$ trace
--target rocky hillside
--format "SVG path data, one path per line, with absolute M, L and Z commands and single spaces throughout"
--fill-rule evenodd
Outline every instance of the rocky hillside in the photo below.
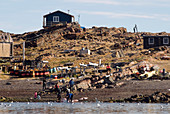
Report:
M 136 33 L 127 32 L 126 28 L 120 27 L 122 28 L 118 28 L 112 27 L 113 28 L 102 27 L 98 27 L 86 28 L 82 29 L 78 23 L 71 23 L 65 25 L 61 24 L 48 28 L 42 29 L 38 31 L 30 32 L 22 34 L 11 34 L 14 41 L 15 46 L 14 47 L 14 51 L 15 56 L 20 56 L 22 59 L 22 42 L 26 41 L 26 59 L 33 60 L 48 60 L 51 67 L 55 66 L 62 65 L 69 62 L 74 62 L 74 65 L 78 65 L 79 63 L 98 62 L 99 59 L 101 59 L 103 63 L 108 63 L 118 61 L 130 62 L 130 61 L 143 59 L 150 55 L 144 54 L 143 46 L 143 42 L 142 35 L 167 35 L 169 34 L 164 32 L 160 33 L 148 33 L 144 32 Z M 80 50 L 83 48 L 90 50 L 90 55 L 86 54 L 80 54 Z M 123 56 L 119 52 L 117 56 L 117 53 L 120 49 Z

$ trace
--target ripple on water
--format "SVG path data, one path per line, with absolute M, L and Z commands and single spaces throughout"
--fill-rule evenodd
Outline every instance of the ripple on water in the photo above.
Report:
M 96 103 L 73 103 L 75 104 L 67 103 L 57 103 L 53 102 L 47 103 L 31 103 L 31 101 L 28 105 L 28 103 L 17 103 L 13 102 L 15 103 L 1 103 L 0 106 L 0 113 L 40 113 L 115 113 L 113 112 L 120 113 L 170 113 L 170 105 L 168 104 L 153 104 L 139 103 L 141 104 L 135 103 L 100 103 L 99 105 Z

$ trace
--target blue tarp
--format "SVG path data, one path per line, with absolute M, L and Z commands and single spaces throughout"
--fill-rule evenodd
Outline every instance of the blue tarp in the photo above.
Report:
M 81 26 L 82 29 L 85 29 L 85 27 Z

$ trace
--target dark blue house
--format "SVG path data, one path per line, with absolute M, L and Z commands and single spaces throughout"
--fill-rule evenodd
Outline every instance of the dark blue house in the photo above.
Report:
M 170 36 L 143 36 L 143 45 L 144 49 L 154 48 L 155 47 L 166 46 L 170 46 Z
M 50 27 L 56 25 L 54 24 L 65 23 L 70 23 L 74 21 L 74 16 L 64 12 L 58 10 L 58 11 L 53 12 L 43 16 L 43 27 Z

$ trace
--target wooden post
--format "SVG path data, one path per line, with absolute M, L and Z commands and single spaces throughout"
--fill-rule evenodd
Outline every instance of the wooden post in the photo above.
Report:
M 43 17 L 43 27 L 46 27 L 46 19 L 47 18 Z
M 33 69 L 33 78 L 35 78 L 35 71 Z
M 82 69 L 80 65 L 80 73 L 82 73 Z
M 85 66 L 83 66 L 83 74 L 85 74 L 85 70 L 86 70 Z
M 73 71 L 74 74 L 76 74 L 76 68 L 74 68 Z
M 63 68 L 61 71 L 61 78 L 63 75 Z
M 23 42 L 23 65 L 25 65 L 25 42 Z

